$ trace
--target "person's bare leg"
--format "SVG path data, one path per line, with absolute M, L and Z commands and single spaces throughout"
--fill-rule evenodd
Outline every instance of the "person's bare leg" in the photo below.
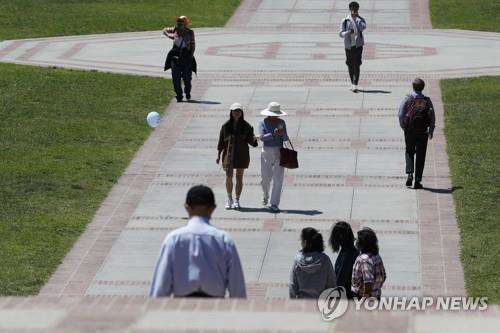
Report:
M 243 181 L 244 169 L 236 169 L 236 183 L 235 190 L 236 200 L 239 200 L 241 194 L 243 189 Z
M 233 173 L 231 172 L 226 172 L 226 188 L 228 199 L 226 206 L 226 209 L 228 209 L 232 208 L 233 200 L 232 201 L 233 182 L 232 177 L 233 179 Z

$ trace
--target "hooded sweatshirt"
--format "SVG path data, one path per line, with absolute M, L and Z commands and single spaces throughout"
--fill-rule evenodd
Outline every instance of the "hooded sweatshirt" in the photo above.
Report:
M 336 279 L 334 270 L 330 258 L 325 254 L 321 252 L 299 252 L 295 258 L 290 275 L 290 283 L 289 290 L 290 298 L 318 298 L 321 293 L 326 289 L 336 287 Z

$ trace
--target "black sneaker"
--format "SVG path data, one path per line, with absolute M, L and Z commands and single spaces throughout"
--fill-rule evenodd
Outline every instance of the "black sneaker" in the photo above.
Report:
M 413 182 L 413 174 L 408 174 L 408 177 L 406 182 L 406 186 L 411 187 Z
M 191 95 L 190 94 L 186 94 L 186 99 L 189 100 L 191 99 Z
M 183 101 L 183 97 L 181 95 L 180 97 L 176 97 L 177 102 L 182 102 Z
M 414 189 L 423 189 L 423 187 L 420 182 L 418 182 L 416 181 L 414 185 Z

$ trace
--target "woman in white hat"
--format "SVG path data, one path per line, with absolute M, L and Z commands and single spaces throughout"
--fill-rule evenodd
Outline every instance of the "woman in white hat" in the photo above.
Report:
M 281 110 L 279 102 L 271 102 L 266 109 L 261 111 L 261 115 L 267 116 L 259 124 L 260 139 L 263 143 L 261 158 L 261 175 L 262 179 L 261 183 L 263 192 L 263 198 L 262 202 L 265 207 L 269 202 L 269 196 L 271 181 L 273 182 L 270 201 L 270 210 L 275 213 L 279 212 L 279 206 L 284 174 L 284 168 L 280 166 L 280 150 L 283 146 L 283 142 L 289 141 L 287 133 L 286 124 L 284 120 L 278 117 L 285 116 L 285 112 Z
M 230 108 L 230 118 L 222 126 L 220 132 L 218 146 L 218 156 L 216 162 L 219 163 L 222 155 L 223 167 L 226 173 L 226 187 L 228 199 L 225 209 L 240 209 L 240 204 L 239 200 L 243 187 L 243 178 L 244 170 L 248 168 L 250 160 L 249 145 L 257 147 L 258 143 L 254 133 L 253 127 L 249 123 L 244 120 L 243 107 L 240 103 L 233 103 Z M 233 201 L 232 193 L 233 191 L 233 171 L 236 170 L 235 200 Z

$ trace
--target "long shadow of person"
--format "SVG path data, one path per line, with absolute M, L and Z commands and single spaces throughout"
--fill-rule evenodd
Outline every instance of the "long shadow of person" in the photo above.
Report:
M 388 94 L 392 93 L 391 91 L 377 90 L 368 90 L 358 89 L 357 92 L 361 93 L 365 93 L 382 94 Z
M 432 193 L 443 194 L 450 194 L 457 190 L 460 190 L 464 188 L 461 186 L 455 186 L 450 189 L 451 188 L 441 189 L 437 188 L 423 187 L 423 189 Z
M 221 104 L 221 102 L 213 101 L 198 100 L 190 99 L 192 100 L 188 100 L 187 103 L 200 104 L 212 105 L 216 105 Z
M 283 209 L 285 210 L 281 210 L 281 213 L 287 214 L 306 215 L 311 216 L 323 214 L 323 212 L 322 211 L 314 210 L 298 210 L 290 209 L 292 210 Z

